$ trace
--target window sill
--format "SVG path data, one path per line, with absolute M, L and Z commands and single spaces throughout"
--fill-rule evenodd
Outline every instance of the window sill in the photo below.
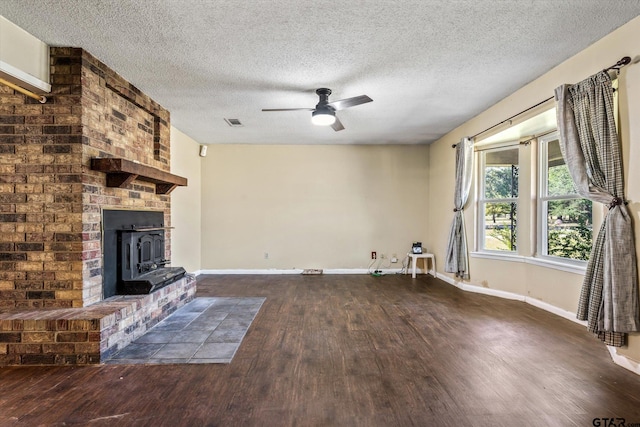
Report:
M 503 252 L 471 252 L 470 255 L 471 258 L 476 258 L 496 260 L 502 261 L 515 262 L 525 262 L 525 257 L 518 255 L 514 253 Z
M 584 275 L 586 271 L 586 262 L 584 266 L 575 264 L 565 263 L 547 259 L 536 257 L 527 257 L 525 263 L 531 264 L 543 267 L 550 268 L 567 272 L 577 274 Z
M 528 257 L 515 254 L 507 254 L 488 252 L 471 252 L 470 255 L 471 258 L 487 259 L 500 261 L 513 262 L 519 262 L 538 266 L 576 274 L 584 275 L 586 270 L 586 265 L 583 266 L 555 261 L 536 257 Z

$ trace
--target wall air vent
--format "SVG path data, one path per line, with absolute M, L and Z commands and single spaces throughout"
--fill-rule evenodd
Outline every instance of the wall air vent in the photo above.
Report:
M 242 127 L 243 125 L 239 119 L 230 119 L 224 118 L 225 121 L 229 126 L 234 127 Z

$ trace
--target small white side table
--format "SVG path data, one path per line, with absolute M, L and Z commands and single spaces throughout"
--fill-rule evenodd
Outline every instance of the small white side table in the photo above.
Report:
M 409 267 L 412 266 L 412 278 L 416 279 L 416 275 L 417 259 L 424 259 L 425 269 L 425 275 L 427 272 L 427 259 L 431 259 L 433 269 L 430 271 L 435 278 L 436 276 L 436 263 L 434 254 L 429 253 L 425 253 L 419 254 L 408 253 L 409 260 L 407 267 L 407 272 L 408 274 Z

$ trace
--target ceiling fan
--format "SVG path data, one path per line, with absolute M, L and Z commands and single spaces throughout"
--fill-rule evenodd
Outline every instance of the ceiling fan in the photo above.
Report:
M 345 129 L 340 120 L 336 117 L 335 112 L 343 109 L 374 101 L 366 95 L 362 95 L 335 101 L 329 102 L 328 98 L 332 91 L 327 88 L 318 88 L 315 93 L 319 96 L 319 101 L 315 108 L 298 108 L 276 109 L 262 109 L 262 111 L 300 111 L 298 110 L 312 111 L 312 123 L 316 125 L 325 126 L 331 126 L 335 131 L 339 131 Z

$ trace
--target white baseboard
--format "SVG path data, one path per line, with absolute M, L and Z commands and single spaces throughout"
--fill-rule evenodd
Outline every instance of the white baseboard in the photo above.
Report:
M 368 269 L 323 269 L 324 274 L 370 274 L 373 272 Z M 396 274 L 401 272 L 400 268 L 396 269 L 377 269 L 383 274 Z
M 586 327 L 588 322 L 577 319 L 576 313 L 568 311 L 552 305 L 543 301 L 533 298 L 529 297 L 525 297 L 525 302 L 529 304 L 547 311 L 571 321 L 572 321 Z
M 626 357 L 617 353 L 617 347 L 611 346 L 606 346 L 614 363 L 636 374 L 636 375 L 640 375 L 640 363 Z
M 275 275 L 296 274 L 300 274 L 304 271 L 301 269 L 206 269 L 204 270 L 200 270 L 201 274 L 220 275 Z
M 487 288 L 462 282 L 456 280 L 450 277 L 438 272 L 436 277 L 460 289 L 465 291 L 483 294 L 493 296 L 499 297 L 505 299 L 525 301 L 525 297 L 521 295 L 515 293 Z
M 514 293 L 486 288 L 479 286 L 458 281 L 444 274 L 438 273 L 437 277 L 446 282 L 464 291 L 473 292 L 494 296 L 507 299 L 522 301 L 526 303 L 579 324 L 586 327 L 587 321 L 578 320 L 575 313 L 560 308 L 540 300 Z M 606 346 L 614 363 L 640 376 L 640 363 L 626 357 L 617 353 L 617 347 Z
M 303 269 L 206 269 L 204 270 L 198 270 L 198 272 L 193 274 L 199 275 L 201 274 L 222 275 L 224 274 L 265 275 L 302 274 Z M 324 274 L 370 274 L 370 270 L 362 268 L 364 269 L 322 269 Z M 384 274 L 396 274 L 402 272 L 401 267 L 396 269 L 379 269 Z

